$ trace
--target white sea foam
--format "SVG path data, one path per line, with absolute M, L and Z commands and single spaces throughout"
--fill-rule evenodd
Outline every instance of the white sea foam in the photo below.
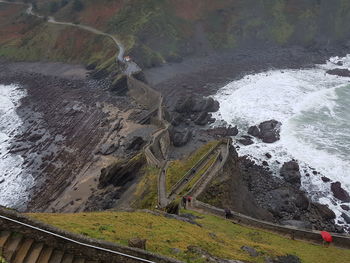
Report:
M 273 144 L 265 144 L 256 139 L 253 145 L 241 147 L 239 151 L 240 155 L 248 155 L 258 163 L 268 161 L 270 166 L 277 176 L 280 165 L 277 161 L 281 162 L 288 161 L 293 158 L 299 160 L 302 170 L 302 186 L 314 200 L 328 205 L 334 210 L 338 217 L 344 212 L 339 206 L 340 202 L 333 197 L 330 190 L 330 183 L 325 183 L 321 180 L 321 176 L 304 176 L 314 168 L 323 175 L 328 177 L 333 181 L 340 181 L 345 189 L 350 193 L 350 114 L 348 108 L 350 104 L 350 79 L 326 74 L 326 70 L 336 68 L 350 68 L 350 55 L 343 58 L 333 58 L 324 65 L 318 65 L 311 69 L 299 70 L 274 70 L 252 75 L 248 75 L 241 79 L 233 82 L 224 87 L 214 96 L 220 103 L 220 109 L 215 117 L 230 124 L 237 125 L 242 133 L 246 132 L 249 126 L 258 124 L 266 120 L 275 119 L 282 122 L 281 135 L 281 140 Z M 267 161 L 265 155 L 268 151 L 274 157 Z M 342 66 L 334 65 L 339 61 L 343 62 Z
M 21 98 L 25 96 L 25 92 L 15 85 L 0 85 L 0 183 L 0 205 L 19 208 L 23 208 L 24 205 L 28 198 L 28 193 L 27 189 L 32 185 L 33 181 L 32 177 L 29 175 L 24 173 L 22 169 L 23 159 L 18 155 L 9 153 L 10 142 L 17 133 L 22 124 L 21 120 L 16 113 L 16 108 L 19 104 Z

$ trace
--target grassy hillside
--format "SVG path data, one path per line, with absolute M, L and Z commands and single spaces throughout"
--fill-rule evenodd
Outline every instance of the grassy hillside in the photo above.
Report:
M 147 250 L 188 262 L 206 262 L 202 257 L 194 252 L 199 248 L 217 257 L 252 262 L 265 262 L 266 257 L 275 257 L 290 254 L 298 256 L 305 263 L 344 263 L 350 256 L 350 250 L 339 249 L 334 247 L 327 248 L 309 243 L 297 241 L 257 229 L 240 226 L 218 217 L 190 212 L 198 217 L 196 221 L 200 226 L 169 218 L 145 212 L 103 212 L 99 213 L 65 214 L 30 214 L 31 217 L 67 230 L 94 238 L 101 239 L 126 245 L 130 238 L 138 237 L 147 239 Z M 259 252 L 259 256 L 255 258 L 251 257 L 241 249 L 242 245 L 253 247 Z
M 95 63 L 100 66 L 107 60 L 114 56 L 118 51 L 112 40 L 103 36 L 99 36 L 83 30 L 73 27 L 49 24 L 40 19 L 29 16 L 24 13 L 26 7 L 21 5 L 10 5 L 0 3 L 0 57 L 8 58 L 19 61 L 36 61 L 40 60 L 49 61 L 58 61 L 74 63 L 82 63 L 86 64 Z
M 283 0 L 144 0 L 102 0 L 98 1 L 90 0 L 28 0 L 35 3 L 36 11 L 41 14 L 52 16 L 61 21 L 70 21 L 75 23 L 86 24 L 107 32 L 118 34 L 127 47 L 127 52 L 131 54 L 142 67 L 150 67 L 159 65 L 165 61 L 178 61 L 187 56 L 206 54 L 212 50 L 221 50 L 238 48 L 242 46 L 265 44 L 290 45 L 299 45 L 308 46 L 316 44 L 325 44 L 340 41 L 346 41 L 350 35 L 350 5 L 348 0 L 321 1 L 315 0 L 305 1 Z M 74 32 L 70 29 L 57 29 L 51 32 L 51 28 L 20 14 L 20 6 L 7 7 L 0 3 L 0 47 L 2 51 L 0 55 L 11 58 L 27 60 L 40 59 L 87 63 L 94 58 L 107 58 L 113 51 L 113 46 L 106 40 L 97 39 L 92 35 L 82 32 Z M 15 54 L 13 46 L 22 48 L 19 56 Z M 79 38 L 65 44 L 61 42 L 68 38 Z M 33 44 L 38 33 L 40 37 L 40 43 Z M 29 50 L 34 50 L 35 55 L 28 55 Z M 45 46 L 48 52 L 41 52 Z M 80 42 L 84 42 L 83 46 L 78 46 Z

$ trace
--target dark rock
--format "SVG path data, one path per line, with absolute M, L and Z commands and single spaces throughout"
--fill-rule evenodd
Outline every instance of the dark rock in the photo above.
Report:
M 248 130 L 248 134 L 249 134 L 255 137 L 260 138 L 260 131 L 258 127 L 256 126 L 251 126 Z
M 142 137 L 134 137 L 131 141 L 127 146 L 126 148 L 127 150 L 138 151 L 140 150 L 145 142 Z
M 284 220 L 286 221 L 281 221 L 281 224 L 284 225 L 291 226 L 302 229 L 312 229 L 312 225 L 311 223 L 297 220 Z
M 328 207 L 328 206 L 317 203 L 312 203 L 312 205 L 318 212 L 321 217 L 328 220 L 331 219 L 335 219 L 336 217 L 335 213 L 331 210 Z
M 322 181 L 326 183 L 331 181 L 332 180 L 327 177 L 323 176 L 322 178 L 321 176 Z
M 103 155 L 109 155 L 116 151 L 118 149 L 118 145 L 115 145 L 114 143 L 112 144 L 103 144 L 100 148 L 99 152 Z
M 350 210 L 350 207 L 346 205 L 340 205 L 340 206 L 343 210 L 348 211 Z
M 181 252 L 181 250 L 177 248 L 171 248 L 171 253 L 174 254 L 180 254 Z
M 176 147 L 180 147 L 186 145 L 188 143 L 192 136 L 192 132 L 190 130 L 186 130 L 183 134 L 183 132 L 175 131 L 175 133 L 171 133 L 172 141 L 174 146 Z
M 146 250 L 146 241 L 148 240 L 144 239 L 137 238 L 133 238 L 128 241 L 128 246 L 130 247 Z
M 252 139 L 248 137 L 249 138 L 243 138 L 238 140 L 238 142 L 246 146 L 249 145 L 254 144 L 253 140 Z
M 312 171 L 313 175 L 317 175 L 319 173 L 316 171 Z
M 264 166 L 269 166 L 267 161 L 263 161 L 262 164 Z
M 141 168 L 145 163 L 145 158 L 136 158 L 136 157 L 129 160 L 119 161 L 101 170 L 101 174 L 99 178 L 99 188 L 103 188 L 109 185 L 119 186 L 123 186 L 130 181 L 132 181 L 137 175 Z
M 281 123 L 275 120 L 270 120 L 259 124 L 260 134 L 259 138 L 260 137 L 265 143 L 273 143 L 279 140 L 280 138 L 280 129 Z
M 277 263 L 301 263 L 301 261 L 297 256 L 293 255 L 288 255 L 284 256 L 280 256 L 272 262 Z
M 212 98 L 195 98 L 192 96 L 190 96 L 186 98 L 180 98 L 177 102 L 175 107 L 175 111 L 179 113 L 187 113 L 206 112 L 214 112 L 218 111 L 219 107 L 219 103 Z
M 5 181 L 5 179 L 1 179 L 3 180 L 0 180 L 0 184 L 4 183 Z
M 207 130 L 208 134 L 212 135 L 213 136 L 225 137 L 230 136 L 236 136 L 238 134 L 238 130 L 237 126 L 235 127 L 230 126 L 228 127 L 218 127 L 213 129 Z
M 342 213 L 341 216 L 345 221 L 347 224 L 350 224 L 350 216 L 346 215 L 348 214 Z
M 172 116 L 171 124 L 176 127 L 177 126 L 179 126 L 183 121 L 183 116 L 180 114 L 176 112 L 174 112 Z
M 335 68 L 337 69 L 334 69 L 326 71 L 327 74 L 335 75 L 343 77 L 350 77 L 350 71 L 347 69 Z
M 201 112 L 194 121 L 195 124 L 198 125 L 203 126 L 207 124 L 208 124 L 209 121 L 212 115 L 207 112 Z
M 241 249 L 242 250 L 246 252 L 252 257 L 258 257 L 259 255 L 259 253 L 252 247 L 246 246 L 242 246 Z
M 344 202 L 350 202 L 350 196 L 348 192 L 341 187 L 341 183 L 339 182 L 333 182 L 335 183 L 331 183 L 331 189 L 333 193 L 334 197 Z
M 296 206 L 302 210 L 305 210 L 309 208 L 310 202 L 307 196 L 302 192 L 300 192 L 297 196 L 295 202 Z
M 269 159 L 273 158 L 271 157 L 273 156 L 269 153 L 266 153 L 265 156 Z
M 298 163 L 294 161 L 290 161 L 283 164 L 282 168 L 280 170 L 280 174 L 286 181 L 290 183 L 295 184 L 300 187 L 301 183 L 301 178 L 300 169 Z

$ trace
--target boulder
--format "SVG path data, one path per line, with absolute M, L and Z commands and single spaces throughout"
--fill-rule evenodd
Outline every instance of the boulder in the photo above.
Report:
M 342 213 L 341 216 L 345 221 L 347 224 L 350 224 L 350 216 L 346 215 L 348 214 Z
M 146 250 L 146 241 L 148 240 L 144 239 L 137 238 L 133 238 L 128 241 L 128 246 L 130 247 Z
M 309 208 L 310 202 L 307 196 L 302 192 L 300 192 L 297 196 L 295 202 L 296 206 L 302 210 L 307 210 Z
M 335 183 L 331 183 L 331 190 L 333 193 L 334 197 L 344 202 L 350 202 L 350 196 L 348 192 L 341 187 L 341 183 L 339 182 L 333 182 Z
M 329 209 L 327 205 L 323 205 L 318 203 L 312 203 L 312 206 L 317 210 L 319 215 L 323 218 L 328 220 L 335 219 L 336 217 L 335 213 L 331 210 Z
M 202 126 L 207 125 L 210 120 L 212 116 L 212 115 L 207 112 L 201 112 L 194 121 L 195 124 L 198 125 Z
M 208 112 L 214 112 L 218 111 L 219 107 L 219 103 L 212 98 L 195 98 L 192 96 L 191 96 L 184 98 L 180 98 L 177 102 L 175 106 L 175 111 L 179 113 L 185 113 Z
M 350 77 L 350 70 L 346 69 L 337 68 L 335 69 L 334 69 L 326 71 L 327 74 L 335 75 L 343 77 Z
M 247 146 L 248 145 L 254 144 L 253 140 L 248 136 L 246 136 L 242 138 L 237 141 L 243 145 Z
M 260 123 L 259 126 L 253 126 L 249 127 L 248 132 L 248 134 L 261 139 L 263 142 L 268 143 L 273 143 L 279 140 L 280 138 L 280 129 L 281 123 L 275 120 L 271 120 Z
M 273 143 L 279 140 L 280 138 L 280 129 L 281 123 L 275 120 L 271 120 L 264 122 L 259 125 L 260 133 L 260 138 L 266 143 Z
M 145 142 L 142 137 L 134 136 L 136 137 L 133 137 L 131 141 L 129 143 L 126 148 L 128 150 L 135 151 L 139 151 L 142 147 L 142 146 Z
M 280 170 L 280 175 L 288 182 L 296 185 L 300 187 L 301 183 L 301 178 L 300 169 L 298 163 L 294 161 L 290 161 L 283 164 L 282 168 Z
M 350 211 L 350 207 L 346 205 L 340 205 L 341 208 L 346 211 Z
M 172 141 L 174 146 L 176 147 L 180 147 L 186 145 L 188 143 L 192 136 L 192 132 L 189 130 L 185 130 L 185 132 L 174 131 L 176 132 L 172 133 Z
M 239 132 L 237 126 L 235 127 L 230 126 L 226 127 L 218 127 L 211 129 L 207 130 L 208 134 L 212 135 L 213 136 L 223 137 L 232 136 L 236 136 L 238 133 Z
M 246 252 L 252 257 L 258 257 L 259 255 L 259 254 L 253 247 L 247 246 L 242 246 L 241 249 L 242 250 Z
M 322 181 L 326 183 L 331 181 L 332 180 L 327 177 L 323 176 L 322 178 L 321 176 Z
M 99 152 L 103 155 L 109 155 L 113 153 L 118 149 L 118 145 L 117 145 L 113 143 L 111 144 L 103 144 L 100 148 Z
M 250 128 L 249 126 L 248 133 L 249 134 L 255 137 L 260 138 L 260 131 L 258 127 L 256 126 L 251 126 Z

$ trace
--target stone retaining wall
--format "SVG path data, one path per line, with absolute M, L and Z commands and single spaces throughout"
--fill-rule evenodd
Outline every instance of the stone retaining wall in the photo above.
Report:
M 291 237 L 292 239 L 296 239 L 314 242 L 317 243 L 322 244 L 322 239 L 319 231 L 311 230 L 300 229 L 289 226 L 284 226 L 256 219 L 236 212 L 232 212 L 233 216 L 231 220 L 237 223 L 262 229 L 274 232 Z M 199 201 L 195 199 L 194 207 L 205 212 L 223 217 L 226 215 L 224 210 Z M 337 233 L 331 233 L 333 238 L 333 243 L 335 246 L 350 249 L 350 236 L 335 234 Z
M 34 239 L 37 242 L 42 242 L 47 245 L 73 255 L 82 257 L 91 260 L 109 262 L 121 262 L 126 263 L 147 262 L 147 261 L 163 263 L 182 263 L 179 261 L 148 252 L 143 250 L 126 247 L 113 243 L 91 239 L 86 237 L 61 230 L 32 219 L 16 212 L 0 207 L 0 215 L 19 221 L 22 223 L 30 225 L 31 227 L 26 226 L 0 218 L 0 230 L 4 230 L 21 234 L 26 238 Z M 143 259 L 146 259 L 143 261 L 105 251 L 103 249 L 108 249 Z M 52 234 L 50 234 L 34 228 L 39 228 L 43 230 L 51 232 Z M 75 242 L 66 240 L 60 236 L 77 241 Z M 89 247 L 89 245 L 104 248 L 100 249 Z M 76 243 L 77 242 L 84 243 L 84 245 Z

